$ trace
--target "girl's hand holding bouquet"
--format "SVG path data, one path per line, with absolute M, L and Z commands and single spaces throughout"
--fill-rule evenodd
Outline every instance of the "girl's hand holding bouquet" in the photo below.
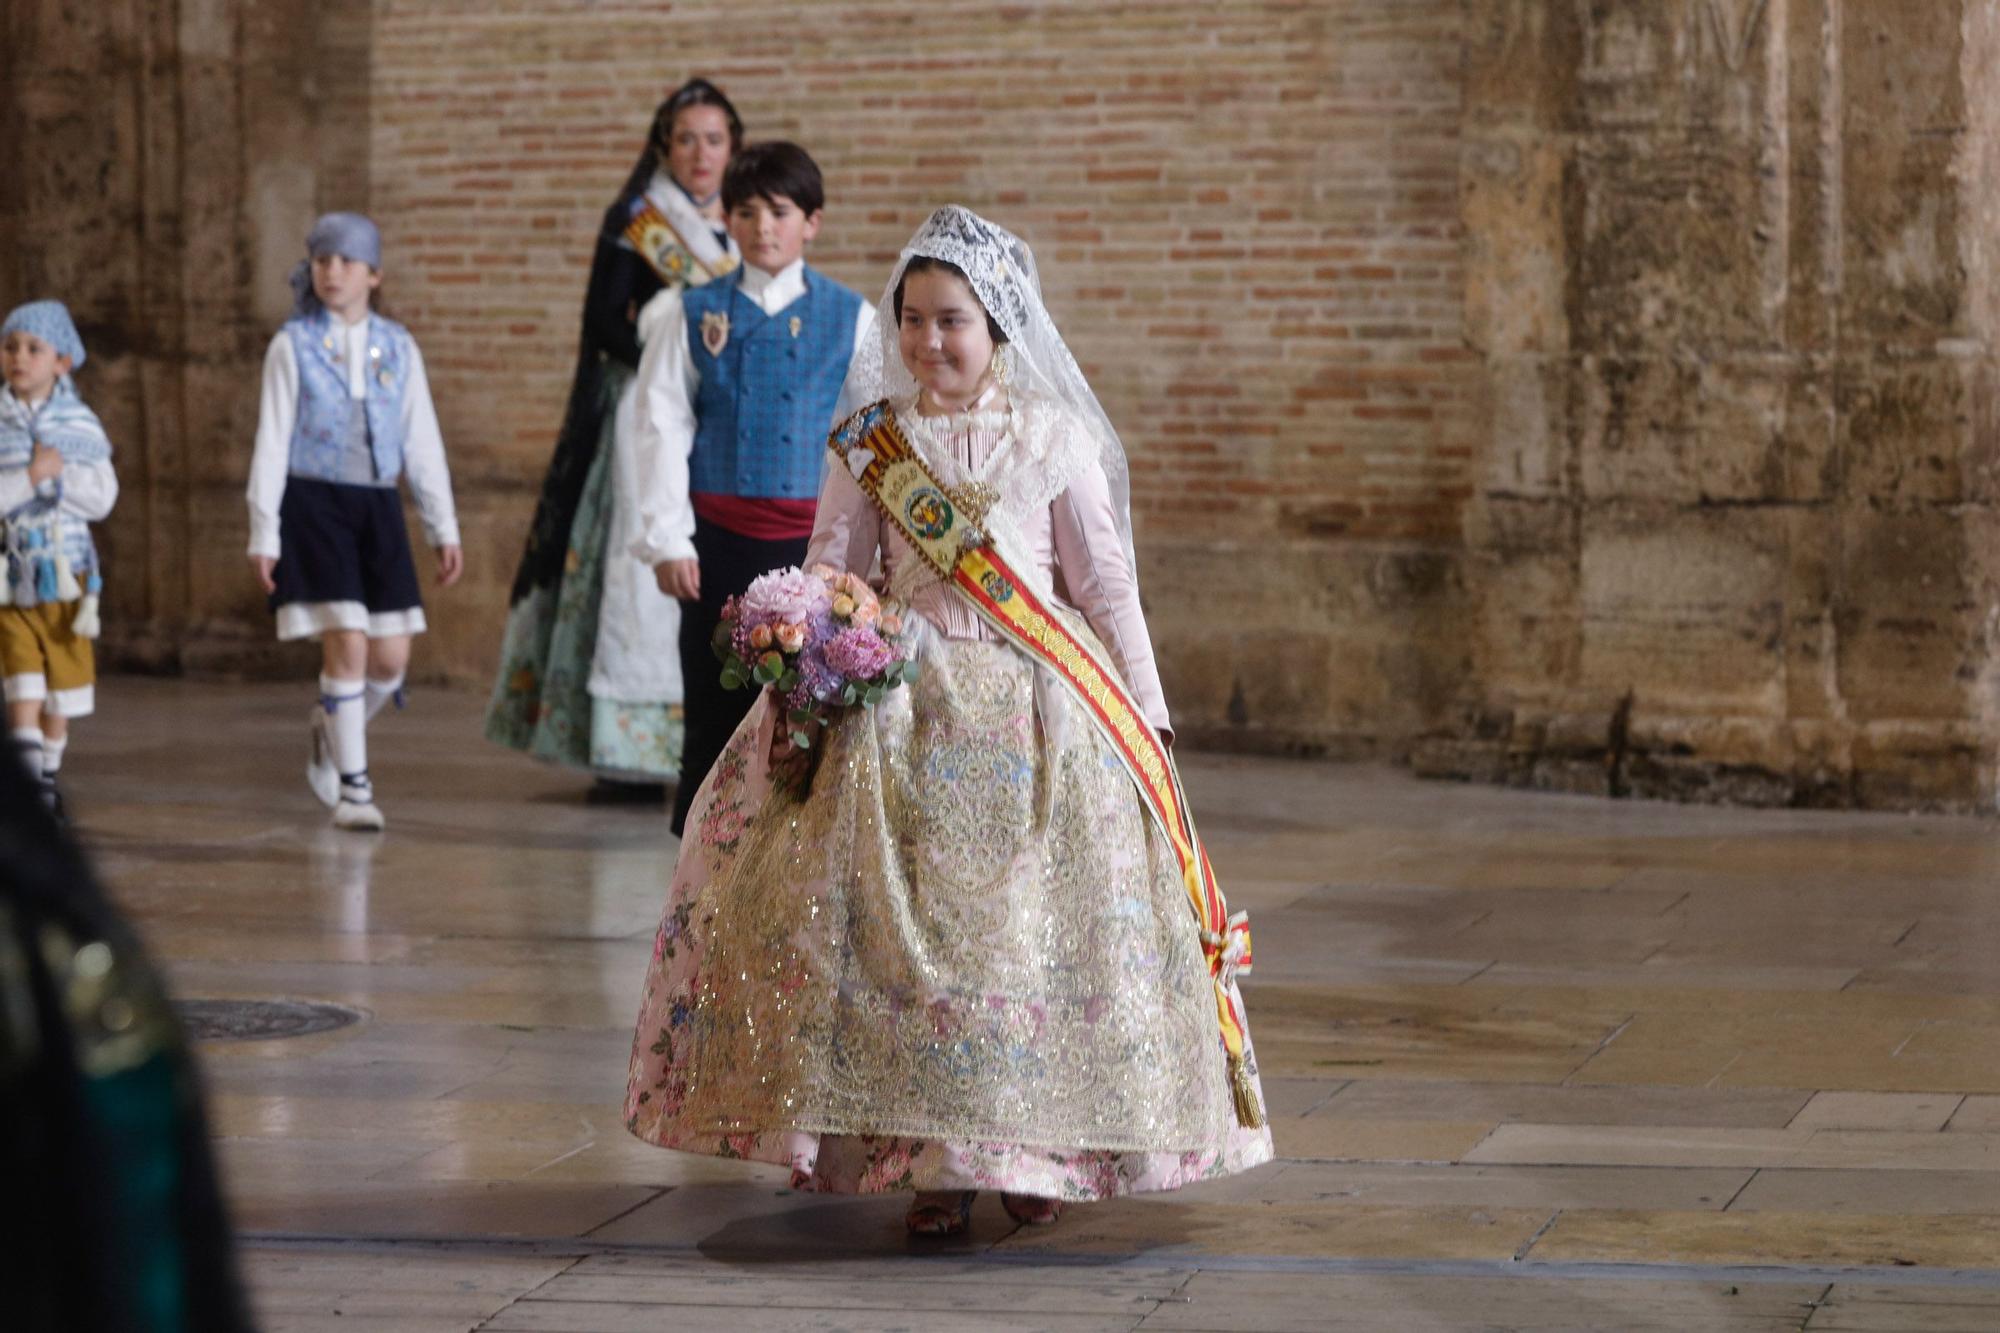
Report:
M 788 567 L 759 576 L 742 596 L 726 602 L 713 642 L 725 688 L 767 688 L 778 696 L 773 705 L 785 708 L 784 725 L 774 729 L 771 758 L 774 780 L 802 796 L 809 785 L 821 732 L 839 709 L 875 706 L 889 690 L 915 679 L 917 670 L 901 606 L 883 602 L 861 577 L 818 564 L 810 570 Z

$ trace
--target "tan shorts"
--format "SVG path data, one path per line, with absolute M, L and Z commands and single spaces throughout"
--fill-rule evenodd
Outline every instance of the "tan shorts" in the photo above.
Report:
M 4 692 L 7 703 L 41 701 L 45 713 L 65 717 L 84 717 L 94 710 L 95 661 L 92 641 L 75 635 L 73 625 L 82 603 L 44 603 L 32 607 L 0 606 L 0 679 L 4 679 Z

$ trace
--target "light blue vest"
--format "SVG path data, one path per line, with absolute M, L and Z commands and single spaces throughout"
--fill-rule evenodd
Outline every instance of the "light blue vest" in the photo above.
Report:
M 294 318 L 283 327 L 291 339 L 299 374 L 299 403 L 290 445 L 289 471 L 294 475 L 329 481 L 344 481 L 340 459 L 349 446 L 354 400 L 349 396 L 346 345 L 329 312 L 322 310 L 313 315 Z M 411 361 L 411 337 L 401 324 L 371 313 L 368 322 L 369 364 L 363 401 L 369 446 L 378 482 L 391 483 L 401 474 L 404 454 L 403 406 Z
M 753 498 L 813 499 L 818 493 L 827 438 L 853 354 L 860 296 L 807 267 L 804 294 L 776 315 L 769 315 L 740 291 L 740 272 L 683 293 L 690 353 L 700 378 L 695 407 L 697 426 L 690 464 L 690 491 Z M 704 317 L 726 316 L 729 334 L 718 355 L 710 352 L 703 338 Z

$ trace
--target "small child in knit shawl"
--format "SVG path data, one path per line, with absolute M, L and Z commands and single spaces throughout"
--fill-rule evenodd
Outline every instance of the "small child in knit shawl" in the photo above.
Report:
M 78 395 L 70 375 L 85 362 L 85 347 L 64 304 L 43 299 L 15 308 L 0 326 L 0 500 L 0 668 L 12 737 L 21 758 L 41 783 L 45 801 L 60 815 L 63 803 L 56 782 L 68 740 L 69 721 L 94 711 L 95 664 L 92 643 L 99 631 L 100 566 L 88 525 L 109 515 L 118 493 L 110 443 L 98 419 Z

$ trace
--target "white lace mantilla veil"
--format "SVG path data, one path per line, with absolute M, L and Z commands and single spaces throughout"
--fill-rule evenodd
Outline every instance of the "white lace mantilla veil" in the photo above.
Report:
M 886 398 L 898 402 L 915 397 L 918 386 L 901 360 L 894 295 L 910 261 L 920 256 L 950 262 L 966 274 L 976 296 L 1004 332 L 1009 342 L 998 350 L 1011 392 L 1060 404 L 1095 438 L 1097 456 L 1109 483 L 1117 525 L 1134 579 L 1137 575 L 1129 500 L 1129 469 L 1120 438 L 1043 303 L 1037 265 L 1029 246 L 1011 232 L 956 204 L 935 211 L 904 247 L 877 306 L 876 338 L 860 349 L 850 377 L 848 402 L 870 403 Z

